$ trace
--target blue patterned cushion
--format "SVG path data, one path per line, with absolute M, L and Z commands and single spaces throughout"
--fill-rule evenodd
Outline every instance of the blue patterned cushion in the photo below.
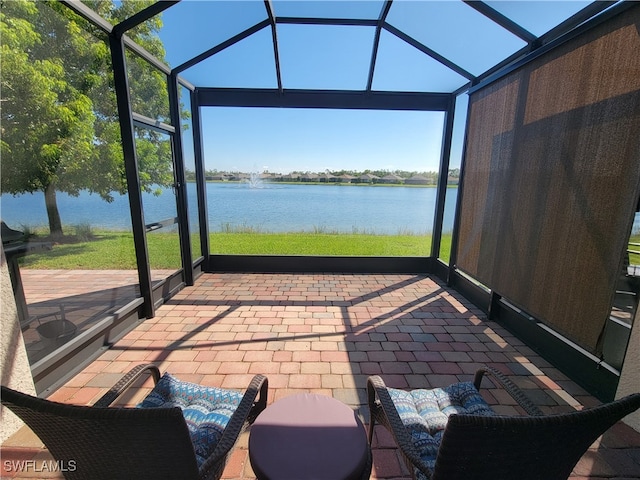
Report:
M 181 381 L 166 372 L 151 392 L 138 406 L 139 408 L 176 407 L 181 408 L 190 433 L 199 467 L 213 451 L 218 443 L 227 424 L 241 401 L 243 394 L 235 391 L 213 387 L 207 387 L 192 383 Z
M 421 389 L 410 391 L 405 391 L 391 388 L 387 389 L 403 423 L 409 432 L 415 448 L 424 462 L 433 470 L 438 450 L 449 415 L 456 414 L 468 414 L 488 416 L 495 414 L 479 393 L 471 382 L 464 382 L 451 385 L 445 388 L 438 388 L 429 390 Z M 416 477 L 420 479 L 425 477 L 416 469 Z

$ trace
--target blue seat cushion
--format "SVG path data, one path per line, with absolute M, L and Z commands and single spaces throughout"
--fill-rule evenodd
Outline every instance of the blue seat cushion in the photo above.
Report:
M 471 382 L 455 383 L 445 388 L 421 389 L 407 391 L 390 388 L 387 389 L 403 424 L 411 435 L 412 443 L 424 462 L 433 470 L 444 430 L 449 416 L 453 414 L 466 414 L 490 416 L 495 414 Z M 416 478 L 424 478 L 420 473 L 416 470 Z
M 207 387 L 192 383 L 181 381 L 166 372 L 151 392 L 138 406 L 140 408 L 177 407 L 181 409 L 187 425 L 194 448 L 199 468 L 214 450 L 222 435 L 231 417 L 237 408 L 243 396 L 241 392 L 214 387 Z

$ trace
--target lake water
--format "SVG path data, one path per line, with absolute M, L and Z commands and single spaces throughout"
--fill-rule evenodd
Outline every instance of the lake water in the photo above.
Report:
M 436 188 L 332 185 L 263 184 L 260 188 L 250 188 L 248 184 L 224 183 L 207 183 L 207 203 L 210 232 L 238 228 L 248 228 L 264 232 L 294 231 L 383 233 L 394 234 L 407 232 L 424 233 L 431 231 L 436 197 Z M 97 229 L 130 230 L 130 219 L 128 196 L 115 195 L 113 203 L 104 202 L 99 196 L 82 192 L 78 198 L 58 192 L 58 203 L 63 225 L 89 224 Z M 43 193 L 16 196 L 2 195 L 0 201 L 2 219 L 12 228 L 46 226 L 47 222 Z M 146 223 L 156 222 L 175 216 L 175 198 L 171 189 L 166 189 L 158 196 L 143 194 Z M 448 188 L 447 193 L 447 205 L 445 215 L 445 230 L 452 230 L 457 188 Z M 197 201 L 195 184 L 190 183 L 187 188 L 191 220 L 197 221 Z
M 436 188 L 327 185 L 300 185 L 264 184 L 259 188 L 250 188 L 248 184 L 222 183 L 207 183 L 207 205 L 210 231 L 216 231 L 239 228 L 247 228 L 266 232 L 303 231 L 388 233 L 395 234 L 404 232 L 421 233 L 431 232 L 436 196 Z M 113 202 L 107 203 L 98 196 L 83 192 L 77 198 L 58 192 L 58 206 L 64 225 L 88 224 L 99 229 L 130 230 L 130 217 L 127 196 L 115 195 Z M 22 225 L 33 227 L 47 225 L 43 193 L 16 196 L 1 195 L 1 218 L 11 227 L 18 228 Z M 175 216 L 175 197 L 170 189 L 166 189 L 158 196 L 143 194 L 146 224 Z M 194 222 L 197 214 L 195 184 L 190 183 L 187 190 L 190 216 Z M 445 216 L 445 230 L 452 228 L 455 205 L 453 201 L 448 201 Z M 456 196 L 457 189 L 447 189 L 448 198 Z

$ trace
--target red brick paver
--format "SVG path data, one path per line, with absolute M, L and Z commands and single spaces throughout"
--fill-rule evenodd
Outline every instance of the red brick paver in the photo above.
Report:
M 423 275 L 278 274 L 205 274 L 157 310 L 157 316 L 141 324 L 51 396 L 53 400 L 86 404 L 95 400 L 119 375 L 138 362 L 154 362 L 184 380 L 237 389 L 244 388 L 256 372 L 269 376 L 270 402 L 298 392 L 314 392 L 332 396 L 351 406 L 367 423 L 366 376 L 379 373 L 390 386 L 402 388 L 430 388 L 470 379 L 478 366 L 485 363 L 499 368 L 533 396 L 545 412 L 561 412 L 599 403 L 498 324 L 486 320 L 485 315 L 457 293 L 444 287 L 438 280 Z M 604 434 L 578 464 L 571 479 L 640 478 L 640 434 L 621 424 Z M 389 434 L 377 426 L 373 446 L 373 479 L 409 479 L 409 475 Z M 2 452 L 6 478 L 37 478 L 25 473 L 7 472 L 5 460 L 36 459 L 36 463 L 48 458 L 40 445 L 32 446 L 34 439 L 23 432 L 5 443 Z M 231 480 L 254 479 L 248 459 L 247 433 L 243 435 L 222 477 Z M 521 413 L 504 392 L 487 384 L 486 397 L 498 412 L 505 414 Z M 148 381 L 125 400 L 133 405 L 152 388 Z

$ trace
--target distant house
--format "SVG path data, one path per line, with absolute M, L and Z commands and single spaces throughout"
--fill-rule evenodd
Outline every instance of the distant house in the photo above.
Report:
M 338 177 L 335 176 L 331 174 L 326 173 L 324 174 L 319 175 L 318 181 L 320 182 L 327 183 L 334 183 L 338 181 Z
M 280 177 L 280 181 L 287 182 L 296 182 L 300 180 L 300 176 L 297 174 L 293 174 L 289 173 Z
M 431 179 L 428 178 L 421 175 L 415 175 L 407 179 L 406 179 L 404 183 L 410 185 L 427 185 L 432 183 Z
M 378 182 L 380 183 L 393 184 L 399 184 L 403 182 L 403 178 L 399 176 L 394 174 L 389 174 L 379 179 L 381 180 Z
M 367 173 L 360 176 L 356 179 L 358 183 L 375 183 L 379 181 L 381 179 L 377 176 L 372 174 Z
M 353 180 L 357 178 L 351 175 L 345 174 L 338 177 L 337 176 L 337 181 L 341 183 L 352 183 Z
M 319 181 L 319 178 L 317 174 L 311 173 L 310 174 L 306 174 L 300 177 L 300 181 L 305 182 L 315 182 Z
M 459 177 L 456 177 L 448 176 L 447 184 L 450 185 L 458 185 L 459 183 Z
M 227 181 L 228 179 L 228 177 L 226 175 L 222 174 L 215 174 L 217 175 L 207 176 L 205 177 L 207 181 Z

